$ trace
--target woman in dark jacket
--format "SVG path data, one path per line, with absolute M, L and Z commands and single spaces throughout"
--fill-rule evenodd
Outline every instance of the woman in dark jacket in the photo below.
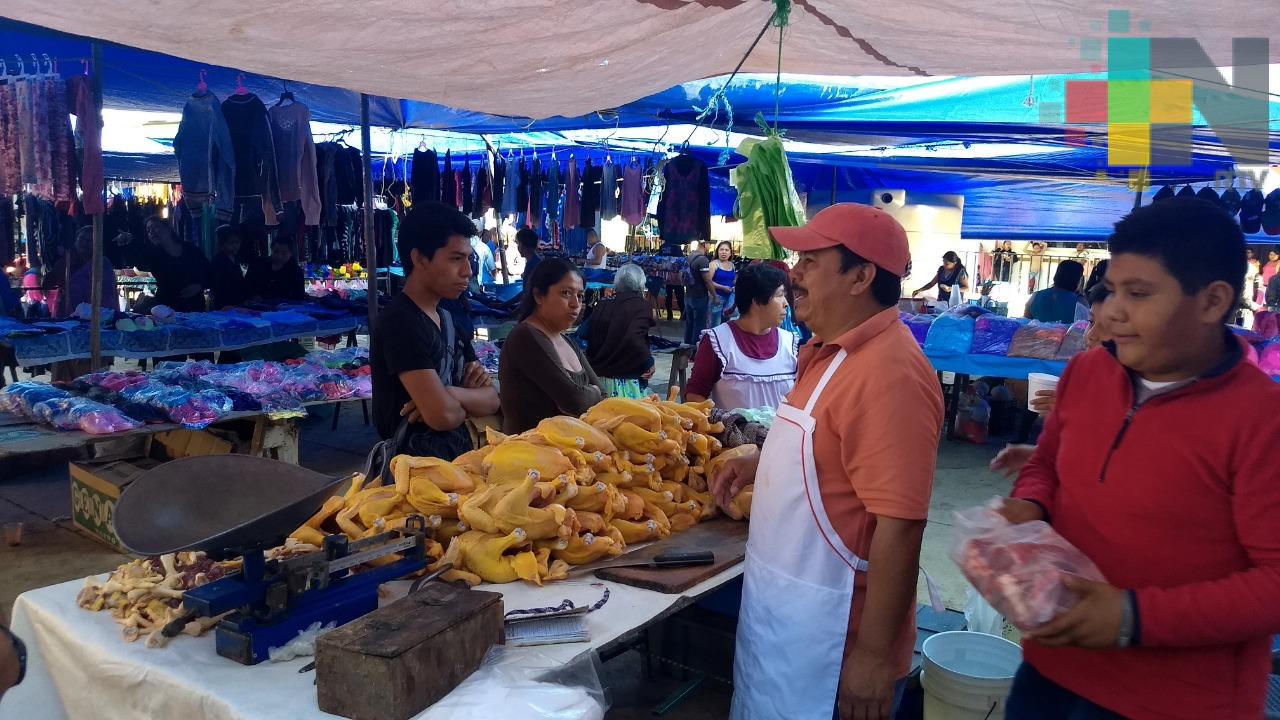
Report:
M 628 263 L 617 270 L 614 284 L 615 296 L 600 303 L 591 315 L 587 332 L 587 358 L 596 372 L 607 395 L 611 397 L 639 398 L 644 396 L 648 380 L 654 373 L 654 362 L 648 345 L 648 332 L 654 325 L 651 304 L 644 298 L 645 275 L 640 266 Z

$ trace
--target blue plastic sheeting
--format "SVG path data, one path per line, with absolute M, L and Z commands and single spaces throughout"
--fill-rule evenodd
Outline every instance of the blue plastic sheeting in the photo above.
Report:
M 937 371 L 964 374 L 974 377 L 995 377 L 1025 381 L 1029 373 L 1042 373 L 1059 376 L 1066 370 L 1066 362 L 970 354 L 956 355 L 939 355 L 926 353 L 926 357 Z

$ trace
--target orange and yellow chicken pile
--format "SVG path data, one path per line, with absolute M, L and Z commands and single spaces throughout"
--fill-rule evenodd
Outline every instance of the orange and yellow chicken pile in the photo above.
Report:
M 353 540 L 403 526 L 410 513 L 425 516 L 436 531 L 428 549 L 432 569 L 451 562 L 446 579 L 496 583 L 524 580 L 536 584 L 565 577 L 569 567 L 621 554 L 626 545 L 660 539 L 719 514 L 706 483 L 729 459 L 757 452 L 753 444 L 725 451 L 713 436 L 724 428 L 709 422 L 711 403 L 681 403 L 650 398 L 646 400 L 605 399 L 579 418 L 563 416 L 548 418 L 531 431 L 512 437 L 488 430 L 488 444 L 451 462 L 429 457 L 395 456 L 390 465 L 390 477 L 375 485 L 358 475 L 346 493 L 329 499 L 318 513 L 290 536 L 297 542 L 320 546 L 326 534 L 341 532 Z M 725 511 L 737 520 L 749 516 L 752 487 L 748 485 Z M 392 563 L 398 556 L 380 559 Z

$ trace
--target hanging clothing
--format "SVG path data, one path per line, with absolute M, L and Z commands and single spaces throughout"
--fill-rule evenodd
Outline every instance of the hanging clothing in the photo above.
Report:
M 600 187 L 602 179 L 602 167 L 594 165 L 589 158 L 583 168 L 582 177 L 582 188 L 580 210 L 578 221 L 579 227 L 592 228 L 596 227 L 596 217 L 601 199 Z
M 212 198 L 218 211 L 228 218 L 231 214 L 235 196 L 236 158 L 229 130 L 218 98 L 212 93 L 189 96 L 184 107 L 180 124 L 173 143 L 174 154 L 177 160 L 180 180 L 184 191 L 184 201 L 200 206 L 206 198 Z M 85 138 L 86 153 L 89 140 Z M 91 103 L 89 96 L 85 101 Z
M 516 213 L 527 215 L 529 210 L 530 186 L 530 175 L 529 168 L 523 157 L 519 162 L 517 175 L 518 181 L 516 193 Z M 532 224 L 529 221 L 525 224 Z
M 668 162 L 663 172 L 664 189 L 657 210 L 660 232 L 664 245 L 684 245 L 693 240 L 710 240 L 710 194 L 708 169 L 705 163 L 689 155 L 681 155 Z
M 18 193 L 22 190 L 20 151 L 17 93 L 14 82 L 0 83 L 0 195 L 10 196 Z
M 466 211 L 465 202 L 468 194 L 464 189 L 465 178 L 462 170 L 454 171 L 454 199 L 453 206 L 464 212 Z
M 794 185 L 781 139 L 774 135 L 761 141 L 747 139 L 740 144 L 737 153 L 748 158 L 747 162 L 734 168 L 731 174 L 731 183 L 738 191 L 738 213 L 743 232 L 742 255 L 747 258 L 764 259 L 784 259 L 785 251 L 773 241 L 768 232 L 769 227 L 795 227 L 806 223 L 804 207 Z M 661 226 L 664 243 L 675 241 L 682 244 L 693 238 L 683 234 L 679 229 L 687 227 L 677 220 L 674 230 L 675 236 L 670 238 L 667 224 Z M 706 222 L 705 231 L 709 233 L 709 194 L 706 200 L 708 204 L 697 208 L 697 222 Z M 667 193 L 688 192 L 691 186 L 683 181 L 677 185 L 668 185 Z M 668 165 L 668 178 L 672 178 L 673 166 Z M 704 165 L 700 177 L 707 177 Z
M 261 204 L 267 224 L 274 224 L 276 214 L 282 210 L 278 181 L 274 144 L 266 108 L 258 96 L 251 93 L 230 95 L 222 104 L 222 110 L 230 136 L 235 158 L 235 194 L 237 198 L 256 197 L 261 198 Z
M 567 164 L 566 179 L 564 192 L 562 228 L 572 228 L 577 226 L 580 213 L 580 198 L 579 194 L 580 178 L 576 160 L 571 157 Z
M 474 200 L 472 183 L 473 181 L 469 158 L 465 163 L 463 168 L 459 173 L 458 189 L 459 205 L 460 210 L 466 215 L 471 216 L 474 206 Z
M 513 216 L 519 211 L 518 192 L 520 184 L 520 165 L 513 160 L 505 162 L 505 187 L 501 209 L 500 216 L 505 217 Z
M 410 184 L 414 202 L 422 202 L 439 201 L 441 184 L 440 171 L 437 154 L 432 148 L 420 149 L 414 151 L 412 158 Z
M 271 108 L 268 113 L 276 157 L 276 165 L 281 203 L 300 201 L 305 225 L 318 225 L 320 215 L 320 203 L 316 167 L 316 153 L 310 125 L 310 112 L 307 106 L 296 101 L 286 105 L 279 104 Z
M 540 228 L 542 224 L 542 216 L 544 200 L 544 188 L 545 178 L 540 161 L 535 157 L 531 166 L 528 179 L 528 187 L 527 224 L 533 228 Z
M 548 226 L 557 221 L 559 217 L 560 197 L 560 171 L 559 164 L 553 157 L 549 162 L 547 171 L 546 180 L 543 186 L 544 194 L 544 213 Z
M 492 207 L 492 191 L 489 173 L 487 165 L 482 161 L 474 175 L 472 193 L 472 217 L 476 219 L 482 218 L 487 210 Z
M 52 199 L 56 202 L 71 202 L 76 200 L 76 179 L 73 130 L 68 116 L 72 109 L 68 102 L 68 84 L 60 79 L 46 81 L 46 89 L 49 105 L 49 135 L 52 184 L 51 185 Z M 104 210 L 101 182 L 96 187 L 95 201 L 92 206 L 97 215 Z M 88 112 L 89 125 L 96 125 L 96 116 Z
M 33 120 L 34 111 L 31 88 L 31 83 L 24 81 L 15 81 L 15 86 L 19 132 L 19 150 L 21 184 L 33 184 L 37 181 L 35 163 L 35 132 Z
M 505 195 L 507 164 L 500 154 L 495 152 L 493 155 L 493 174 L 491 178 L 492 193 L 492 206 L 498 216 L 501 218 L 503 213 L 502 209 L 505 205 Z
M 104 186 L 101 132 L 102 120 L 94 105 L 90 77 L 82 75 L 68 81 L 71 95 L 74 99 L 71 110 L 77 117 L 75 136 L 80 169 L 80 180 L 84 212 L 90 216 L 104 211 L 103 190 Z M 174 149 L 177 154 L 177 141 L 175 137 Z M 224 133 L 223 139 L 229 141 Z M 184 120 L 186 115 L 184 107 Z M 181 175 L 181 163 L 179 169 Z
M 641 224 L 645 220 L 647 199 L 644 194 L 644 181 L 643 170 L 633 159 L 624 169 L 623 174 L 621 196 L 621 215 L 627 224 L 634 227 Z
M 441 173 L 441 178 L 440 201 L 445 204 L 457 208 L 457 190 L 456 185 L 457 179 L 453 170 L 451 152 L 447 149 Z
M 610 220 L 618 217 L 617 184 L 618 178 L 616 166 L 608 158 L 601 169 L 600 202 L 601 220 Z

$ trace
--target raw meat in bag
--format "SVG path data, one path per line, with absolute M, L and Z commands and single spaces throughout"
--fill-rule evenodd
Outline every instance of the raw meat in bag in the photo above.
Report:
M 966 578 L 989 603 L 1014 626 L 1023 631 L 1032 631 L 1073 607 L 1079 598 L 1063 584 L 1064 576 L 1071 575 L 1097 581 L 1105 580 L 1095 564 L 1045 522 L 1037 521 L 1013 525 L 995 510 L 1001 501 L 997 498 L 987 505 L 955 513 L 955 533 L 950 554 Z

